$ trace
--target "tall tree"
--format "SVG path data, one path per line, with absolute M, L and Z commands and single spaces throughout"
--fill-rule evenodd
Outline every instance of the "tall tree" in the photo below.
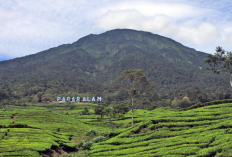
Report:
M 125 113 L 129 111 L 130 109 L 127 105 L 126 103 L 119 103 L 121 104 L 117 104 L 113 106 L 113 108 L 115 115 L 116 116 L 120 118 L 123 118 Z
M 224 72 L 230 76 L 230 83 L 232 87 L 232 57 L 232 52 L 227 51 L 226 53 L 224 49 L 221 49 L 223 48 L 219 46 L 217 47 L 216 48 L 216 53 L 214 55 L 210 54 L 208 54 L 206 59 L 204 61 L 211 67 L 206 69 L 211 70 L 214 72 L 219 74 L 220 72 Z
M 104 110 L 105 106 L 101 104 L 102 105 L 98 105 L 94 107 L 96 108 L 94 110 L 96 115 L 100 115 L 101 119 L 102 119 L 105 113 L 104 114 Z
M 37 95 L 38 98 L 38 102 L 42 102 L 42 97 L 44 93 L 42 92 L 38 92 Z
M 132 121 L 132 127 L 134 124 L 134 100 L 137 95 L 143 95 L 147 92 L 153 89 L 150 79 L 147 78 L 143 73 L 141 69 L 136 69 L 138 70 L 127 70 L 123 72 L 120 76 L 119 80 L 121 84 L 121 86 L 126 92 L 129 97 L 130 97 L 131 101 Z
M 113 132 L 114 130 L 114 125 L 112 121 L 112 119 L 115 115 L 114 110 L 112 107 L 106 107 L 105 109 L 104 107 L 104 112 L 106 116 L 108 116 L 111 124 L 112 130 Z

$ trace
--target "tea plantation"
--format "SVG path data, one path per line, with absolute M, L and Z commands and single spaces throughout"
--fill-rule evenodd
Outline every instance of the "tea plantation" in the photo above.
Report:
M 86 132 L 93 127 L 81 121 L 88 121 L 89 118 L 93 120 L 99 118 L 95 115 L 91 115 L 85 116 L 80 117 L 80 113 L 87 105 L 90 109 L 94 107 L 93 103 L 88 105 L 84 104 L 67 104 L 69 105 L 63 104 L 62 105 L 56 104 L 35 104 L 37 105 L 15 106 L 9 106 L 5 109 L 0 110 L 0 156 L 39 156 L 45 151 L 51 148 L 58 147 L 64 148 L 70 151 L 76 149 L 77 143 L 75 143 L 73 139 L 83 136 Z M 97 125 L 95 128 L 99 131 L 110 131 L 105 126 Z
M 185 156 L 198 157 L 228 157 L 232 156 L 232 104 L 229 103 L 225 104 L 214 105 L 185 111 L 179 111 L 168 108 L 160 108 L 150 111 L 137 110 L 135 114 L 138 118 L 136 118 L 137 124 L 129 128 L 124 132 L 115 137 L 103 142 L 95 144 L 91 147 L 90 156 L 114 156 L 137 157 L 153 156 L 160 157 L 158 156 L 177 157 Z
M 102 142 L 94 143 L 88 152 L 86 156 L 95 157 L 114 156 L 137 157 L 161 156 L 174 157 L 188 156 L 193 157 L 209 157 L 213 156 L 220 157 L 228 157 L 232 156 L 232 103 L 219 104 L 186 110 L 177 110 L 169 108 L 158 108 L 151 111 L 139 109 L 135 111 L 135 125 L 131 127 L 131 112 L 126 113 L 123 118 L 113 118 L 114 128 L 113 132 L 108 116 L 101 119 L 93 113 L 94 104 L 28 104 L 24 106 L 8 106 L 7 108 L 0 110 L 0 156 L 42 156 L 49 149 L 57 147 L 64 148 L 70 152 L 80 150 L 77 146 L 80 141 L 87 138 L 85 132 L 93 128 L 99 133 L 103 132 L 109 135 L 109 139 Z M 89 107 L 90 115 L 81 115 L 81 111 L 83 111 L 85 107 Z M 80 156 L 74 154 L 71 156 Z

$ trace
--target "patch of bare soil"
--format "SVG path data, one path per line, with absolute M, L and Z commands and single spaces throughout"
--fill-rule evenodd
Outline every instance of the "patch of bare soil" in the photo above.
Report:
M 81 136 L 77 137 L 73 137 L 72 140 L 74 143 L 78 143 L 82 141 L 83 140 L 88 140 L 92 139 L 88 136 Z
M 72 148 L 64 146 L 59 147 L 55 146 L 52 146 L 51 149 L 48 149 L 45 151 L 39 153 L 44 157 L 56 157 L 63 154 L 64 155 L 68 154 L 72 152 L 76 152 L 79 150 L 75 148 Z
M 17 112 L 16 114 L 12 114 L 11 118 L 13 119 L 13 124 L 16 123 L 17 119 L 16 120 Z

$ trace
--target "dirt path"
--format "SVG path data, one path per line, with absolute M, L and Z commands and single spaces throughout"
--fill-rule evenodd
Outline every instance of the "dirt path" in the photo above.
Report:
M 17 112 L 16 114 L 12 114 L 11 118 L 13 119 L 13 124 L 15 124 L 17 120 L 16 115 L 17 117 Z
M 70 150 L 65 150 L 65 148 L 61 148 L 56 146 L 52 146 L 52 148 L 50 149 L 48 149 L 45 151 L 39 153 L 44 157 L 56 157 L 62 155 L 67 155 L 71 152 L 76 152 L 79 150 L 77 149 L 74 151 L 75 150 L 69 151 Z

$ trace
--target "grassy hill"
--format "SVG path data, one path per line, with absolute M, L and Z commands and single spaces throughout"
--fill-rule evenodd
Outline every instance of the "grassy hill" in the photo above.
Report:
M 232 156 L 232 103 L 224 103 L 224 104 L 212 105 L 184 111 L 176 110 L 166 107 L 158 108 L 150 111 L 139 109 L 135 111 L 135 125 L 131 127 L 131 112 L 126 113 L 123 118 L 114 118 L 113 122 L 116 130 L 112 131 L 109 119 L 105 117 L 99 120 L 99 116 L 93 114 L 94 104 L 33 104 L 35 105 L 28 104 L 24 106 L 9 106 L 5 109 L 0 111 L 0 156 L 39 156 L 61 148 L 67 152 L 79 151 L 77 145 L 81 140 L 90 139 L 84 133 L 92 128 L 96 129 L 99 134 L 102 132 L 109 135 L 111 138 L 105 141 L 93 144 L 89 152 L 89 156 L 134 156 L 138 157 L 155 156 L 175 156 L 210 157 L 208 156 L 227 157 Z M 85 107 L 89 107 L 90 115 L 81 115 L 81 111 L 83 111 Z M 74 154 L 71 156 L 79 156 Z

